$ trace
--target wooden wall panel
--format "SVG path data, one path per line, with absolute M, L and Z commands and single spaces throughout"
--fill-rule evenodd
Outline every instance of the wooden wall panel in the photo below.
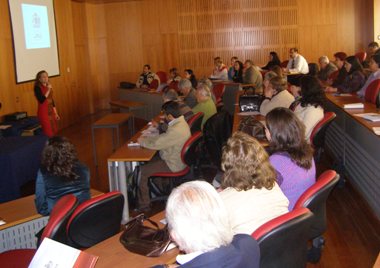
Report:
M 243 61 L 249 58 L 259 65 L 266 64 L 269 51 L 277 51 L 283 60 L 288 58 L 288 48 L 297 46 L 310 63 L 317 60 L 320 55 L 331 55 L 338 50 L 351 54 L 360 49 L 364 49 L 373 38 L 373 0 L 318 0 L 314 1 L 290 0 L 163 0 L 121 1 L 104 4 L 96 2 L 61 0 L 55 1 L 61 75 L 51 79 L 54 85 L 56 101 L 63 117 L 61 127 L 68 125 L 82 115 L 107 107 L 110 99 L 117 98 L 117 87 L 120 81 L 128 81 L 135 82 L 144 64 L 149 63 L 154 71 L 168 69 L 175 66 L 182 72 L 184 68 L 192 68 L 198 77 L 211 74 L 214 56 L 221 56 L 227 64 L 231 56 L 237 56 Z M 37 107 L 32 90 L 32 83 L 15 85 L 12 41 L 11 36 L 7 1 L 3 0 L 0 4 L 0 59 L 0 101 L 3 105 L 0 115 L 20 110 L 25 110 L 34 115 Z

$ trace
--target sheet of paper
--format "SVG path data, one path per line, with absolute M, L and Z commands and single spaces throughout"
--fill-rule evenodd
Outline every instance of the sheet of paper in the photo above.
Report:
M 258 112 L 239 112 L 238 115 L 244 116 L 259 115 L 261 114 Z
M 4 130 L 12 126 L 10 125 L 0 125 L 0 130 Z

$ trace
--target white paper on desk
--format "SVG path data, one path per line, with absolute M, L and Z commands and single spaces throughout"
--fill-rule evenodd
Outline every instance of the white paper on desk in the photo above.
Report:
M 373 130 L 376 135 L 380 135 L 380 127 L 373 127 Z
M 12 126 L 10 125 L 0 125 L 0 130 L 4 130 Z
M 156 128 L 152 126 L 149 126 L 149 127 L 141 132 L 141 136 L 144 137 L 154 137 L 159 135 L 159 130 Z
M 379 122 L 380 120 L 380 114 L 376 113 L 365 113 L 361 114 L 355 114 L 355 116 L 361 117 L 367 120 L 374 122 Z
M 7 223 L 3 220 L 0 220 L 0 225 L 3 225 Z
M 260 115 L 260 113 L 256 111 L 252 112 L 239 112 L 238 115 L 244 116 L 259 115 Z
M 31 263 L 29 264 L 29 268 L 37 268 L 44 267 L 48 268 L 63 267 L 73 267 L 81 251 L 61 243 L 55 241 L 48 238 L 45 238 L 41 244 L 33 258 Z
M 352 103 L 348 104 L 344 104 L 343 108 L 348 109 L 360 109 L 364 108 L 364 104 L 362 103 Z

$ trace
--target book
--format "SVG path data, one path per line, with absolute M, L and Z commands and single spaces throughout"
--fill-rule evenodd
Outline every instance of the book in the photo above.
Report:
M 48 238 L 45 238 L 41 244 L 29 265 L 29 268 L 50 267 L 63 267 L 86 268 L 90 268 L 95 267 L 96 262 L 98 259 L 98 257 L 74 248 L 64 244 L 58 242 Z
M 362 103 L 352 103 L 348 104 L 344 104 L 343 108 L 348 109 L 360 109 L 364 108 L 364 104 Z
M 362 114 L 355 114 L 355 116 L 361 117 L 367 120 L 374 122 L 380 122 L 380 114 L 376 113 L 364 113 Z

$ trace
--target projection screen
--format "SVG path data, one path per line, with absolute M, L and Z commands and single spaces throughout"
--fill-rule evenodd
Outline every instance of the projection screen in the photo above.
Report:
M 41 70 L 46 70 L 50 76 L 55 76 L 60 74 L 59 69 L 59 62 L 55 24 L 53 0 L 8 0 L 9 5 L 13 37 L 16 75 L 16 82 L 19 83 L 34 80 L 37 72 Z

